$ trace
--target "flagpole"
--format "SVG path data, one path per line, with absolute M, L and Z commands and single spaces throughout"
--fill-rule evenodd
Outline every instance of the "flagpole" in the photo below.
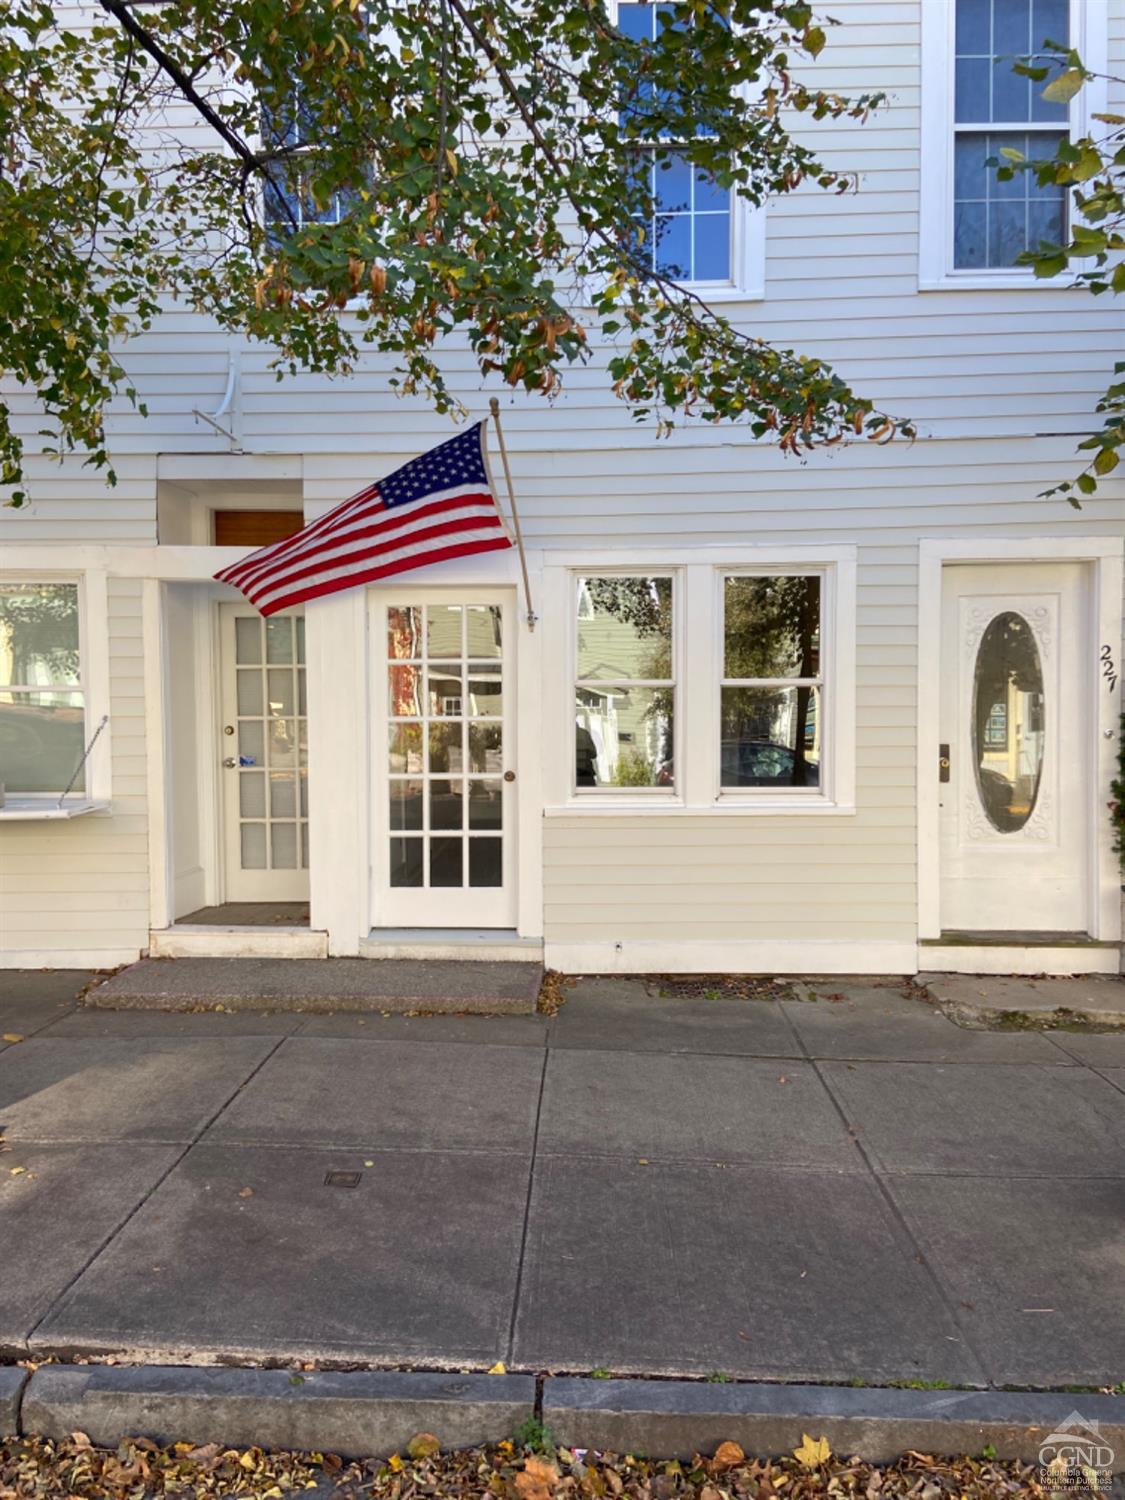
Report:
M 514 494 L 508 457 L 501 424 L 498 399 L 494 395 L 490 400 L 490 411 L 495 425 L 507 489 L 510 509 L 519 557 L 527 608 L 526 618 L 529 631 L 534 631 L 538 618 L 533 609 L 527 564 L 523 543 L 519 517 Z

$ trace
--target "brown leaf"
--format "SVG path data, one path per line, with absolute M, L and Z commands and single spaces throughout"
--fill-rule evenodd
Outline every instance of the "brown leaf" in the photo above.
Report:
M 25 1037 L 21 1034 L 11 1032 L 3 1033 L 2 1039 L 4 1042 L 14 1044 L 22 1042 Z
M 535 1456 L 529 1456 L 525 1463 L 524 1470 L 515 1476 L 515 1488 L 521 1500 L 552 1500 L 560 1476 L 557 1468 L 553 1463 Z
M 248 1186 L 239 1190 L 238 1196 L 242 1199 L 248 1199 L 254 1195 L 254 1190 Z
M 745 1453 L 737 1443 L 728 1440 L 720 1444 L 716 1451 L 712 1460 L 712 1467 L 716 1470 L 721 1470 L 733 1467 L 745 1460 Z

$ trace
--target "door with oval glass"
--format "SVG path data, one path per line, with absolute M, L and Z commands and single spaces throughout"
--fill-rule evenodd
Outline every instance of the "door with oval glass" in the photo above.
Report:
M 992 564 L 950 566 L 943 571 L 943 621 L 940 784 L 941 818 L 941 923 L 943 931 L 998 932 L 1086 932 L 1088 921 L 1087 877 L 1090 831 L 1086 733 L 1088 632 L 1082 564 Z
M 375 774 L 373 927 L 457 927 L 510 928 L 516 925 L 516 809 L 514 713 L 515 596 L 508 590 L 440 591 L 401 587 L 371 590 L 374 691 L 373 769 Z
M 224 900 L 232 902 L 308 901 L 308 857 L 307 726 L 305 692 L 305 644 L 303 611 L 297 609 L 264 619 L 251 605 L 220 605 L 221 716 L 219 739 L 221 801 L 224 831 Z

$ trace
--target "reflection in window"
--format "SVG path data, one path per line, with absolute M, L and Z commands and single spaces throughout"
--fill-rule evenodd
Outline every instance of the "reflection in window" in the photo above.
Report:
M 723 673 L 720 692 L 720 785 L 722 789 L 819 787 L 821 771 L 821 578 L 817 575 L 769 575 L 728 575 L 724 580 L 723 619 Z
M 85 707 L 80 674 L 78 585 L 74 584 L 0 584 L 0 778 L 9 793 L 62 793 L 76 770 L 85 748 Z M 85 767 L 71 790 L 85 792 Z
M 1038 647 L 1028 623 L 1018 614 L 1009 610 L 995 617 L 983 632 L 974 671 L 973 740 L 977 788 L 984 811 L 993 827 L 1004 833 L 1015 832 L 1024 826 L 1034 812 L 1041 778 L 1045 735 L 1044 682 Z
M 959 269 L 1012 267 L 1023 252 L 1043 241 L 1058 243 L 1066 236 L 1066 197 L 1062 185 L 1039 186 L 1034 172 L 1017 172 L 1010 181 L 1001 182 L 986 162 L 1008 147 L 1033 160 L 1052 157 L 1066 130 L 1067 106 L 1042 99 L 1043 83 L 1015 73 L 1012 64 L 1032 54 L 1041 54 L 1045 42 L 1068 43 L 1068 0 L 956 0 L 954 195 L 954 266 Z
M 679 281 L 728 283 L 732 280 L 731 229 L 731 194 L 674 149 L 675 143 L 633 146 L 631 171 L 642 181 L 652 205 L 652 212 L 642 220 L 644 233 L 636 252 L 657 273 Z M 674 15 L 672 6 L 623 0 L 618 6 L 617 25 L 622 34 L 637 42 L 654 42 Z M 625 114 L 638 117 L 644 109 L 644 85 Z
M 616 575 L 577 580 L 577 680 L 575 684 L 575 785 L 578 790 L 600 787 L 645 788 L 674 786 L 673 739 L 675 707 L 673 660 L 673 590 L 671 577 Z

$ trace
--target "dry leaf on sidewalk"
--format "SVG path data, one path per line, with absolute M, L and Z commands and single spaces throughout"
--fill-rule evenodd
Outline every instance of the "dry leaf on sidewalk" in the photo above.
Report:
M 515 1475 L 515 1488 L 521 1500 L 552 1500 L 560 1477 L 557 1467 L 548 1461 L 535 1456 L 528 1456 L 523 1472 Z

